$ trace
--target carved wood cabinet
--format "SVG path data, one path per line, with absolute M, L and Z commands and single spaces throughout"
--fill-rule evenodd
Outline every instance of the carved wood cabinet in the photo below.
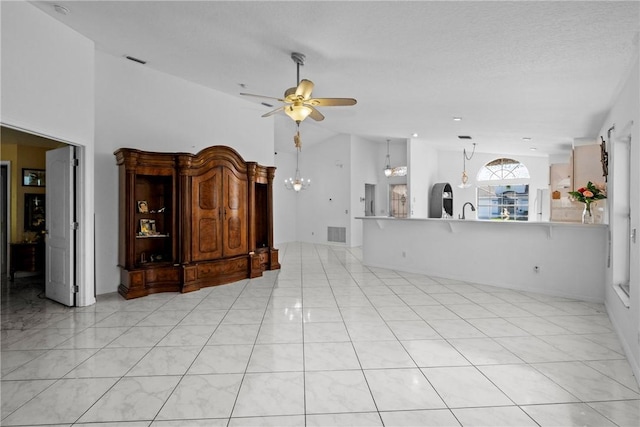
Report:
M 189 292 L 205 287 L 261 276 L 264 270 L 279 269 L 278 250 L 273 247 L 273 222 L 272 189 L 275 167 L 265 167 L 253 162 L 245 162 L 232 147 L 212 146 L 196 154 L 178 153 L 156 153 L 124 148 L 114 152 L 119 169 L 120 191 L 119 210 L 119 264 L 121 272 L 120 294 L 129 299 L 157 292 L 172 291 Z

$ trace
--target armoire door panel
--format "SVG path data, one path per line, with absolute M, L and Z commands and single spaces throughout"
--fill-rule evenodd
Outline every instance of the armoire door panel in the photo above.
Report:
M 235 175 L 232 171 L 227 168 L 223 168 L 224 172 L 224 189 L 223 194 L 225 210 L 224 214 L 225 226 L 222 227 L 223 231 L 224 256 L 232 256 L 248 253 L 247 230 L 246 224 L 247 222 L 247 181 Z
M 199 253 L 202 254 L 219 253 L 221 248 L 219 246 L 219 238 L 209 238 L 206 236 L 215 236 L 219 227 L 219 221 L 216 219 L 205 218 L 200 221 L 198 229 L 198 235 L 201 237 L 198 239 L 199 249 Z
M 192 260 L 197 261 L 208 260 L 222 257 L 223 252 L 222 239 L 222 225 L 220 217 L 221 213 L 222 176 L 220 168 L 213 168 L 202 175 L 193 177 L 192 188 L 192 200 L 195 202 L 192 214 Z
M 198 196 L 198 204 L 200 209 L 207 210 L 217 209 L 219 206 L 219 174 L 216 173 L 215 175 L 205 181 L 199 182 Z
M 243 235 L 242 230 L 242 225 L 239 218 L 235 217 L 229 218 L 227 223 L 228 229 L 228 239 L 227 246 L 232 250 L 236 250 L 242 247 L 242 239 Z

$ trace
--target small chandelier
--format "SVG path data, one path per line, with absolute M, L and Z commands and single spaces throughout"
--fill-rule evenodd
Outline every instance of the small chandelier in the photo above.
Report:
M 306 179 L 302 178 L 299 169 L 299 154 L 301 150 L 301 141 L 299 129 L 299 123 L 298 125 L 298 130 L 294 138 L 294 142 L 296 149 L 296 167 L 295 174 L 293 178 L 291 177 L 285 180 L 285 188 L 292 190 L 296 192 L 307 189 L 311 184 L 310 179 Z
M 388 138 L 387 140 L 387 147 L 386 162 L 384 170 L 384 174 L 387 178 L 391 176 L 393 172 L 393 169 L 390 164 L 390 160 L 389 147 L 390 140 Z
M 461 178 L 461 183 L 456 187 L 461 188 L 468 188 L 471 186 L 468 182 L 468 176 L 466 172 L 466 162 L 467 160 L 471 160 L 475 152 L 476 144 L 477 143 L 473 143 L 473 149 L 471 155 L 467 157 L 466 150 L 467 149 L 463 149 L 463 170 Z

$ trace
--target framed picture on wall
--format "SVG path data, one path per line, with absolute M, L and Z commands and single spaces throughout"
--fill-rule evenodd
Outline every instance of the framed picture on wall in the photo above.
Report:
M 25 186 L 44 187 L 46 184 L 46 179 L 45 170 L 37 169 L 33 169 L 23 168 L 22 171 L 23 178 L 22 185 Z
M 31 231 L 40 234 L 44 233 L 45 227 L 45 194 L 39 194 L 25 193 L 24 196 L 25 201 L 24 218 L 24 231 Z

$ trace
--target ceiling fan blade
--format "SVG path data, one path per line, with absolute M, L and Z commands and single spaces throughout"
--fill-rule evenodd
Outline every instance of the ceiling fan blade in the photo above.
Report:
M 281 102 L 285 102 L 284 99 L 273 97 L 266 96 L 253 94 L 247 93 L 240 93 L 240 95 L 244 96 L 248 96 L 260 98 L 273 100 L 277 100 Z
M 287 102 L 292 103 L 298 100 L 298 98 L 296 94 L 296 87 L 291 87 L 293 88 L 288 88 L 284 93 L 284 102 Z
M 261 116 L 262 117 L 268 117 L 277 113 L 284 110 L 285 106 L 283 106 L 276 109 L 266 113 Z
M 317 98 L 309 100 L 305 102 L 313 106 L 350 106 L 354 105 L 357 103 L 356 99 L 350 98 Z
M 308 117 L 309 117 L 316 121 L 320 121 L 324 120 L 325 116 L 312 106 L 309 106 L 311 109 L 312 110 Z
M 311 81 L 306 79 L 302 79 L 304 80 L 301 80 L 297 88 L 296 87 L 295 95 L 299 97 L 302 97 L 303 100 L 306 100 L 310 98 L 312 91 L 314 87 L 314 83 Z

